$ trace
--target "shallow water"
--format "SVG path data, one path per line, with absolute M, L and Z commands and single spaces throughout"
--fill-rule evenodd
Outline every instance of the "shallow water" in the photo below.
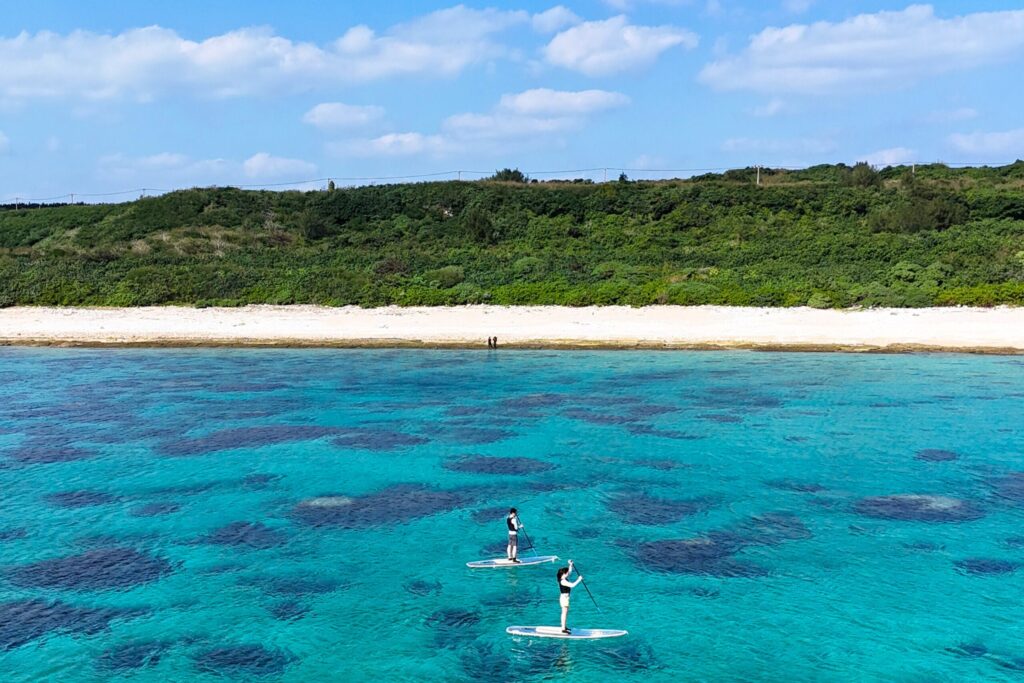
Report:
M 1012 357 L 819 354 L 320 350 L 1 350 L 0 362 L 0 670 L 5 681 L 365 680 L 372 676 L 396 680 L 1018 680 L 1024 673 L 1020 597 L 1024 592 L 1024 392 L 1024 360 Z M 629 629 L 626 639 L 572 643 L 518 640 L 503 633 L 506 625 L 558 623 L 555 565 L 507 570 L 469 571 L 463 563 L 502 552 L 504 508 L 516 504 L 536 549 L 578 560 L 601 612 L 580 587 L 572 594 L 572 625 Z

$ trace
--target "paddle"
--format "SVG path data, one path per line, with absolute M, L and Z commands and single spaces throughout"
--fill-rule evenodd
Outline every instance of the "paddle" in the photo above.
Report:
M 528 535 L 523 528 L 518 529 L 523 533 L 524 537 L 529 545 L 529 548 L 526 550 L 535 551 L 534 546 Z M 517 521 L 519 518 L 517 514 Z M 520 522 L 521 525 L 521 519 Z
M 581 582 L 598 611 L 601 612 L 600 608 L 597 604 L 578 567 L 579 564 L 573 563 Z

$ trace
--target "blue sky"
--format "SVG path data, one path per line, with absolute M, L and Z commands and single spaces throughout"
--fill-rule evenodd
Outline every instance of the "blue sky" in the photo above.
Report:
M 513 166 L 532 172 L 592 168 L 627 169 L 632 178 L 687 174 L 662 170 L 736 167 L 756 164 L 790 166 L 839 161 L 997 163 L 1024 157 L 1024 2 L 968 0 L 913 4 L 876 0 L 574 0 L 457 5 L 422 1 L 361 2 L 183 1 L 171 3 L 34 1 L 6 7 L 0 27 L 0 199 L 217 184 L 268 185 L 308 179 L 398 176 Z

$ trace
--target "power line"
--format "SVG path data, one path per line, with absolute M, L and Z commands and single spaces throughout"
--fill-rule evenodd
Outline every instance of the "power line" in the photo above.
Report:
M 333 181 L 345 183 L 368 183 L 402 181 L 448 177 L 459 180 L 464 176 L 491 176 L 494 171 L 460 170 L 450 170 L 429 173 L 381 176 L 329 176 L 311 179 L 272 183 L 230 184 L 217 187 L 230 187 L 240 189 L 259 189 L 283 187 L 296 187 Z M 531 170 L 522 172 L 529 177 L 561 176 L 584 173 L 601 173 L 605 182 L 609 171 L 639 174 L 687 174 L 724 172 L 732 170 L 744 170 L 756 166 L 738 167 L 645 168 L 632 168 L 624 166 L 610 166 L 555 170 Z M 74 203 L 75 198 L 89 198 L 112 197 L 131 194 L 161 194 L 190 188 L 136 188 L 116 191 L 84 193 L 72 192 L 46 197 L 26 197 L 10 194 L 3 204 L 29 204 L 69 200 Z M 998 167 L 1012 165 L 1016 161 L 984 162 L 961 162 L 907 161 L 894 166 L 912 167 L 939 164 L 949 167 Z M 758 164 L 760 170 L 779 170 L 798 171 L 810 168 L 806 166 L 775 166 Z

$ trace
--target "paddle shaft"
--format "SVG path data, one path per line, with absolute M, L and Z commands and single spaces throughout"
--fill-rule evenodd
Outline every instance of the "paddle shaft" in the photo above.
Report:
M 585 580 L 579 570 L 577 565 L 574 561 L 574 566 L 576 569 L 581 582 L 593 603 L 600 613 L 601 610 L 588 587 Z
M 534 546 L 528 535 L 522 527 L 518 530 L 523 533 L 524 537 L 529 545 L 528 550 L 535 550 Z M 521 522 L 517 514 L 516 518 Z

